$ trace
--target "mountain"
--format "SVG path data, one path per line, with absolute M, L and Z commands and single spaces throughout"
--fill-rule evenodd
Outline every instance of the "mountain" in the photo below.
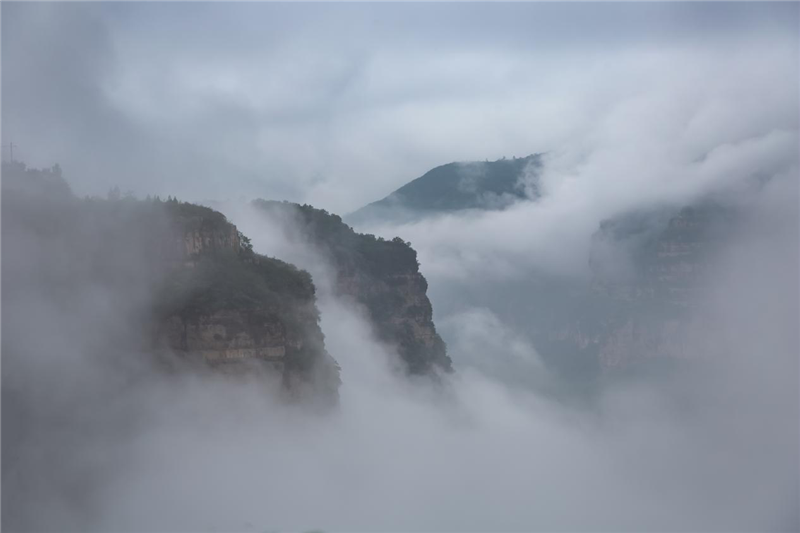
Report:
M 220 368 L 257 364 L 277 371 L 288 391 L 309 389 L 315 394 L 322 392 L 333 398 L 340 382 L 338 365 L 325 349 L 315 297 L 315 287 L 309 273 L 283 261 L 254 253 L 248 239 L 221 214 L 208 208 L 174 201 L 164 203 L 171 225 L 169 244 L 174 246 L 171 258 L 173 265 L 158 289 L 157 315 L 159 319 L 157 337 L 162 345 L 185 357 L 194 357 Z
M 416 251 L 399 237 L 389 240 L 356 232 L 338 216 L 308 205 L 261 200 L 257 200 L 252 203 L 274 225 L 282 225 L 290 239 L 306 240 L 329 261 L 335 271 L 335 293 L 350 299 L 364 308 L 379 339 L 397 349 L 409 375 L 432 375 L 439 371 L 451 372 L 453 363 L 447 354 L 445 344 L 437 332 L 432 319 L 432 307 L 427 294 L 427 282 L 419 270 Z
M 461 345 L 462 353 L 454 353 L 456 364 L 473 367 L 523 386 L 547 387 L 565 401 L 582 400 L 594 401 L 606 380 L 642 374 L 658 374 L 691 365 L 690 361 L 700 353 L 706 327 L 704 310 L 709 298 L 708 288 L 720 282 L 713 274 L 720 271 L 718 261 L 727 251 L 731 239 L 744 230 L 746 209 L 733 204 L 707 201 L 684 206 L 668 206 L 620 214 L 597 225 L 586 260 L 590 268 L 590 276 L 578 276 L 537 269 L 530 269 L 524 279 L 499 277 L 478 283 L 468 280 L 440 278 L 429 292 L 440 316 L 446 317 L 441 326 L 445 340 L 464 338 L 461 322 L 447 318 L 462 316 L 468 310 L 484 309 L 531 346 L 549 371 L 545 380 L 541 367 L 521 358 L 504 358 L 499 361 L 470 351 L 470 347 Z
M 697 339 L 704 325 L 697 310 L 707 296 L 707 288 L 714 280 L 709 278 L 712 262 L 735 234 L 744 214 L 736 207 L 709 201 L 702 201 L 679 209 L 628 213 L 603 222 L 594 237 L 593 251 L 590 263 L 594 272 L 593 295 L 596 300 L 602 298 L 614 302 L 617 312 L 604 317 L 597 334 L 590 342 L 597 350 L 597 356 L 602 367 L 608 369 L 640 365 L 647 360 L 676 360 L 696 357 Z M 607 268 L 608 256 L 603 249 L 628 257 L 629 266 L 620 273 L 619 259 L 614 259 L 615 267 Z
M 590 284 L 554 290 L 544 299 L 551 303 L 548 316 L 540 316 L 528 325 L 538 350 L 547 361 L 567 374 L 594 379 L 602 374 L 629 373 L 679 364 L 696 357 L 705 324 L 700 308 L 707 295 L 707 288 L 714 280 L 709 278 L 711 263 L 734 234 L 742 220 L 742 214 L 737 208 L 708 201 L 678 208 L 662 208 L 625 213 L 602 222 L 593 237 L 589 261 L 593 274 Z
M 534 154 L 523 158 L 503 159 L 491 162 L 454 162 L 437 167 L 398 189 L 386 197 L 361 208 L 345 217 L 346 222 L 355 225 L 371 221 L 385 221 L 400 222 L 409 221 L 429 215 L 467 209 L 502 209 L 519 200 L 539 196 L 535 178 L 542 165 L 542 154 Z
M 45 171 L 28 169 L 20 163 L 3 164 L 2 208 L 3 254 L 3 304 L 23 311 L 30 302 L 42 301 L 45 309 L 70 309 L 72 314 L 36 312 L 23 325 L 49 332 L 59 332 L 66 317 L 75 322 L 59 346 L 91 341 L 92 348 L 85 350 L 101 361 L 113 354 L 139 353 L 158 367 L 169 368 L 186 364 L 207 367 L 225 374 L 254 373 L 277 379 L 291 395 L 320 398 L 325 404 L 336 401 L 340 368 L 325 349 L 315 297 L 315 287 L 308 273 L 282 261 L 254 253 L 248 239 L 220 213 L 206 207 L 177 201 L 156 199 L 140 200 L 112 191 L 107 199 L 74 197 L 57 167 Z M 11 370 L 19 360 L 36 360 L 29 352 L 37 344 L 19 330 L 4 331 L 4 365 Z M 86 302 L 85 312 L 80 312 L 80 302 L 88 298 L 98 299 Z M 93 316 L 104 308 L 104 316 Z

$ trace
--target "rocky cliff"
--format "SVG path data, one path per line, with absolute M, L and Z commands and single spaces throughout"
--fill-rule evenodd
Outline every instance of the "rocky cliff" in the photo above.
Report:
M 305 387 L 334 395 L 339 384 L 338 366 L 325 349 L 315 298 L 315 288 L 309 274 L 285 262 L 253 253 L 246 238 L 221 214 L 208 208 L 178 202 L 168 203 L 166 207 L 170 221 L 169 245 L 174 252 L 171 270 L 159 292 L 158 314 L 159 318 L 158 340 L 176 353 L 203 361 L 213 366 L 242 367 L 257 365 L 278 371 L 289 389 Z
M 713 204 L 702 204 L 698 206 L 687 206 L 676 212 L 665 210 L 653 213 L 631 213 L 603 222 L 594 237 L 593 253 L 589 263 L 595 273 L 595 289 L 617 299 L 632 301 L 653 301 L 680 306 L 691 306 L 702 294 L 709 259 L 724 241 L 736 219 L 736 210 Z M 602 249 L 621 255 L 629 265 L 616 273 L 607 264 L 608 256 L 603 257 Z
M 450 358 L 446 354 L 446 348 L 444 342 L 436 331 L 433 321 L 431 304 L 426 294 L 428 284 L 416 267 L 406 272 L 379 274 L 368 274 L 362 271 L 339 271 L 337 281 L 337 293 L 351 298 L 365 307 L 371 319 L 378 337 L 384 342 L 395 346 L 411 374 L 427 374 L 437 369 L 448 371 L 452 369 Z
M 551 329 L 545 336 L 543 346 L 556 348 L 574 358 L 589 361 L 588 365 L 600 370 L 623 369 L 656 361 L 674 361 L 697 357 L 696 349 L 704 326 L 694 311 L 705 296 L 710 260 L 726 241 L 736 220 L 736 210 L 709 203 L 673 211 L 668 209 L 646 212 L 629 213 L 603 222 L 594 237 L 590 262 L 594 275 L 591 288 L 574 303 L 560 325 Z
M 56 167 L 44 171 L 27 169 L 22 163 L 3 164 L 3 250 L 5 259 L 3 263 L 4 293 L 24 301 L 33 286 L 56 305 L 69 309 L 71 303 L 98 294 L 96 307 L 108 306 L 102 321 L 114 325 L 107 331 L 98 328 L 96 319 L 74 327 L 87 329 L 80 335 L 88 339 L 103 339 L 126 331 L 125 339 L 109 343 L 115 350 L 164 355 L 172 354 L 229 372 L 258 369 L 277 374 L 291 391 L 310 390 L 330 399 L 335 397 L 339 382 L 338 367 L 325 349 L 311 275 L 282 261 L 255 254 L 248 241 L 223 215 L 209 208 L 173 200 L 139 200 L 110 193 L 108 198 L 75 198 Z
M 437 332 L 432 317 L 432 307 L 427 294 L 427 282 L 420 272 L 416 254 L 409 244 L 398 238 L 388 241 L 374 236 L 357 233 L 338 216 L 306 205 L 258 200 L 252 203 L 258 210 L 274 222 L 293 226 L 289 235 L 306 240 L 328 259 L 335 270 L 335 291 L 340 295 L 351 299 L 365 309 L 380 340 L 396 348 L 409 373 L 420 375 L 452 370 L 452 364 L 443 341 Z

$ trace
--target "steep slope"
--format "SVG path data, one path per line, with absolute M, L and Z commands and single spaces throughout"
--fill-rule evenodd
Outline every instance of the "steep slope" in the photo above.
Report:
M 7 292 L 14 298 L 17 287 L 47 287 L 47 297 L 56 299 L 54 305 L 69 305 L 69 300 L 97 290 L 113 300 L 126 303 L 110 310 L 109 321 L 119 311 L 122 327 L 130 333 L 130 347 L 152 354 L 169 353 L 228 372 L 253 371 L 276 374 L 291 391 L 312 392 L 333 401 L 339 384 L 338 367 L 325 349 L 315 301 L 315 289 L 309 274 L 279 260 L 254 254 L 245 237 L 221 214 L 206 207 L 171 200 L 137 200 L 110 194 L 108 199 L 73 197 L 57 169 L 42 172 L 3 164 L 3 257 L 14 257 L 13 263 L 4 262 L 4 304 Z M 106 336 L 86 323 L 87 335 Z M 123 319 L 127 308 L 133 315 Z
M 454 162 L 437 167 L 393 192 L 384 199 L 374 202 L 346 216 L 345 220 L 350 224 L 359 224 L 370 221 L 389 221 L 400 222 L 438 213 L 467 209 L 503 209 L 517 200 L 539 195 L 534 178 L 541 166 L 541 153 L 521 158 L 503 159 L 491 162 Z
M 658 374 L 688 366 L 703 350 L 699 349 L 707 339 L 709 287 L 717 283 L 718 259 L 728 248 L 729 239 L 741 231 L 743 212 L 737 208 L 707 203 L 698 203 L 686 208 L 668 207 L 621 215 L 598 225 L 588 260 L 594 273 L 588 276 L 563 275 L 553 271 L 530 270 L 525 279 L 497 279 L 479 283 L 445 280 L 433 287 L 431 297 L 442 317 L 460 317 L 465 309 L 486 308 L 503 324 L 530 343 L 557 381 L 558 392 L 566 398 L 591 398 L 606 379 L 643 374 Z M 507 357 L 509 367 L 504 378 L 531 384 L 541 379 L 540 368 Z M 472 356 L 467 348 L 465 362 L 488 372 L 495 372 L 500 364 L 487 357 Z M 457 320 L 442 323 L 445 341 L 464 336 Z
M 309 274 L 285 262 L 254 253 L 246 238 L 223 215 L 208 208 L 173 201 L 167 203 L 166 208 L 175 232 L 173 236 L 182 265 L 170 271 L 159 290 L 158 313 L 160 321 L 159 338 L 175 352 L 202 359 L 212 365 L 265 364 L 280 372 L 289 389 L 308 386 L 334 395 L 339 383 L 338 367 L 324 347 L 324 339 L 319 326 L 319 313 L 315 303 L 315 288 Z
M 666 209 L 625 214 L 603 222 L 595 235 L 590 263 L 594 272 L 593 284 L 568 315 L 561 318 L 561 325 L 543 333 L 542 346 L 555 347 L 589 360 L 601 370 L 619 369 L 623 370 L 655 364 L 661 365 L 698 356 L 693 350 L 702 334 L 703 325 L 695 312 L 705 296 L 710 262 L 734 232 L 740 215 L 734 208 L 708 202 L 675 210 Z
M 410 245 L 399 238 L 388 241 L 374 236 L 357 233 L 337 216 L 309 206 L 261 200 L 256 200 L 252 204 L 275 224 L 289 224 L 294 230 L 289 235 L 306 239 L 330 261 L 336 271 L 335 289 L 338 294 L 351 298 L 366 309 L 378 337 L 384 342 L 396 347 L 410 374 L 431 374 L 439 370 L 451 371 L 451 364 L 444 342 L 436 331 L 432 318 L 432 307 L 427 295 L 427 282 L 420 272 L 416 253 Z

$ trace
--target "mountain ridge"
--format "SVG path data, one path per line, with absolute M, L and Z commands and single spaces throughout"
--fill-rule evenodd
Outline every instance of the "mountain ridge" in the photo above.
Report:
M 524 157 L 481 162 L 477 161 L 453 162 L 438 166 L 400 187 L 382 199 L 371 203 L 344 216 L 344 220 L 352 226 L 376 220 L 381 221 L 404 222 L 433 214 L 470 209 L 503 209 L 519 200 L 539 197 L 539 190 L 535 179 L 542 165 L 542 154 L 532 154 Z
M 452 362 L 447 353 L 446 346 L 436 329 L 433 320 L 432 306 L 427 294 L 428 284 L 419 269 L 416 251 L 399 237 L 389 240 L 369 234 L 358 233 L 339 216 L 311 206 L 277 201 L 255 200 L 251 203 L 274 224 L 289 224 L 289 228 L 296 230 L 330 262 L 335 272 L 334 290 L 338 296 L 348 298 L 364 308 L 378 339 L 397 350 L 408 374 L 433 376 L 439 372 L 452 372 Z

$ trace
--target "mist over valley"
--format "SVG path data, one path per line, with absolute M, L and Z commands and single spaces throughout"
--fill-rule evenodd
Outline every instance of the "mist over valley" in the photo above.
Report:
M 798 5 L 794 3 L 496 4 L 298 4 L 2 3 L 2 22 L 2 530 L 11 531 L 796 531 L 800 528 L 800 369 L 799 138 Z

